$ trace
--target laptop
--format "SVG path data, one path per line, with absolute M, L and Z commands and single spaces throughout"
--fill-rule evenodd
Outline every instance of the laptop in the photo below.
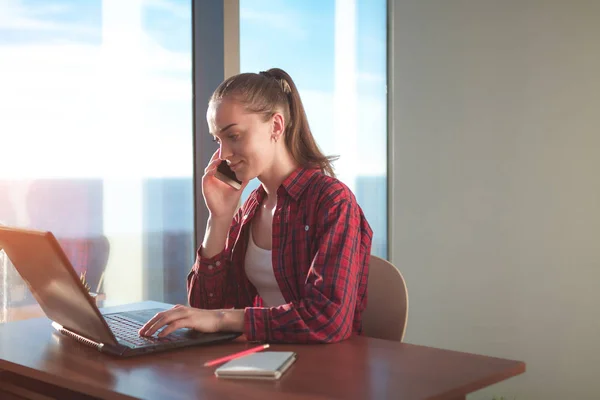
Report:
M 158 312 L 165 310 L 157 308 L 115 313 L 102 313 L 80 280 L 57 240 L 51 232 L 30 230 L 0 226 L 0 250 L 4 250 L 18 272 L 29 287 L 33 295 L 57 331 L 104 353 L 120 357 L 127 357 L 189 346 L 211 344 L 235 339 L 242 334 L 232 332 L 202 333 L 189 329 L 180 329 L 162 338 L 154 337 L 139 337 L 138 330 Z

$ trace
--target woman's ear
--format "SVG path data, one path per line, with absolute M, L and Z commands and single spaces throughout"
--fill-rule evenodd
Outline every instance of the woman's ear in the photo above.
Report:
M 272 125 L 272 131 L 271 135 L 272 139 L 276 142 L 281 138 L 284 132 L 285 128 L 285 120 L 284 116 L 280 113 L 279 112 L 275 112 L 273 116 Z

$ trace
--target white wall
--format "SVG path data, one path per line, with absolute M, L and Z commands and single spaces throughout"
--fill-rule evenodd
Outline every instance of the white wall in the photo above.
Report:
M 406 277 L 411 301 L 406 342 L 522 360 L 527 363 L 527 373 L 472 395 L 470 399 L 491 399 L 494 395 L 520 399 L 600 399 L 600 0 L 391 0 L 391 73 L 392 119 L 390 148 L 393 152 L 391 194 L 393 204 L 391 258 Z

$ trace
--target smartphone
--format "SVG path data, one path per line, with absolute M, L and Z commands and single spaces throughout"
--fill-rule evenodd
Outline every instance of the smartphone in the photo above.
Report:
M 230 168 L 226 161 L 224 159 L 218 166 L 215 175 L 218 179 L 234 188 L 238 190 L 241 189 L 242 183 L 236 176 L 234 172 Z

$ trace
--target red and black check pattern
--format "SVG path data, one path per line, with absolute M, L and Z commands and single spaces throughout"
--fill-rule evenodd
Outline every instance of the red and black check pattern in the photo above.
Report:
M 246 276 L 244 262 L 252 218 L 266 194 L 262 186 L 253 192 L 234 218 L 224 251 L 211 259 L 201 258 L 199 248 L 196 262 L 188 276 L 188 299 L 191 306 L 204 309 L 245 308 L 244 333 L 249 341 L 310 343 L 315 342 L 336 342 L 347 338 L 353 333 L 361 333 L 361 314 L 366 305 L 368 268 L 372 238 L 372 231 L 352 193 L 343 183 L 316 170 L 300 168 L 290 175 L 279 188 L 276 209 L 273 217 L 272 256 L 275 277 L 287 304 L 276 307 L 262 307 L 262 300 Z

